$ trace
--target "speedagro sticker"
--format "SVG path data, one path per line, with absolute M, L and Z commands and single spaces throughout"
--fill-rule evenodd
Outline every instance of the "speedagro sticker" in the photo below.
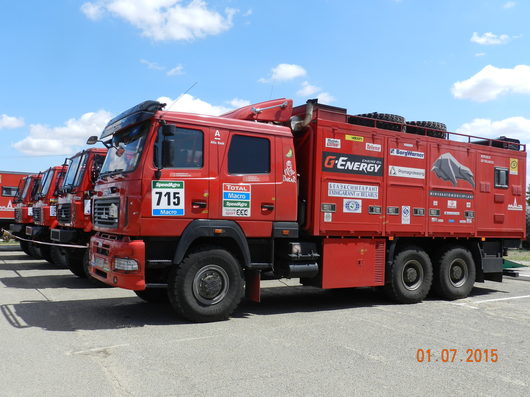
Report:
M 183 216 L 185 213 L 184 181 L 152 181 L 152 216 Z
M 222 215 L 229 217 L 251 217 L 251 185 L 247 184 L 231 184 L 225 183 L 223 186 L 223 192 Z

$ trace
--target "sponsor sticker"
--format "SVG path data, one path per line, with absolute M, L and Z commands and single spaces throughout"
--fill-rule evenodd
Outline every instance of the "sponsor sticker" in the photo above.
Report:
M 28 216 L 33 216 L 33 209 L 32 207 L 28 207 Z
M 401 177 L 419 179 L 425 179 L 425 169 L 414 168 L 408 167 L 393 166 L 389 166 L 389 176 Z
M 518 175 L 518 159 L 516 159 L 510 158 L 510 171 L 509 171 L 511 175 Z
M 424 159 L 426 155 L 422 152 L 413 151 L 409 150 L 405 150 L 397 148 L 391 148 L 390 151 L 390 155 L 395 156 L 406 157 L 411 158 Z
M 447 203 L 447 208 L 454 209 L 458 208 L 457 207 L 457 201 L 455 200 L 448 200 Z
M 378 186 L 363 185 L 328 182 L 328 197 L 362 198 L 367 199 L 378 199 Z
M 340 149 L 341 147 L 341 139 L 327 138 L 325 140 L 325 145 L 326 147 Z
M 364 156 L 343 153 L 327 152 L 323 152 L 322 163 L 322 171 L 360 175 L 383 176 L 383 158 L 378 157 Z
M 370 143 L 366 143 L 366 145 L 365 147 L 367 151 L 381 152 L 381 145 L 379 144 Z
M 283 176 L 283 182 L 285 182 L 296 183 L 297 179 L 296 175 L 296 171 L 293 169 L 292 162 L 291 160 L 286 160 Z
M 345 140 L 349 141 L 360 142 L 364 142 L 364 137 L 351 135 L 345 135 Z
M 84 215 L 90 215 L 91 213 L 91 200 L 87 199 L 89 200 L 84 200 Z
M 184 181 L 152 181 L 152 216 L 183 216 L 185 213 L 185 196 Z
M 343 212 L 348 213 L 361 213 L 362 211 L 362 200 L 350 199 L 344 199 L 343 202 Z
M 514 202 L 512 204 L 508 204 L 508 210 L 513 211 L 521 211 L 523 210 L 522 205 L 517 203 L 517 199 L 515 198 L 514 197 Z
M 402 206 L 402 212 L 401 210 L 402 216 L 402 224 L 410 224 L 410 219 L 411 213 L 410 206 Z
M 452 198 L 459 199 L 465 199 L 472 200 L 474 196 L 471 194 L 469 194 L 457 192 L 437 191 L 434 190 L 429 192 L 430 197 Z
M 446 211 L 445 210 L 444 215 L 455 216 L 459 216 L 460 214 L 460 212 L 452 211 Z
M 50 206 L 50 216 L 52 217 L 56 217 L 57 213 L 57 207 L 55 206 Z
M 251 185 L 247 184 L 234 184 L 224 183 L 223 189 L 222 215 L 229 217 L 251 217 Z
M 332 222 L 332 213 L 328 212 L 324 213 L 324 222 Z

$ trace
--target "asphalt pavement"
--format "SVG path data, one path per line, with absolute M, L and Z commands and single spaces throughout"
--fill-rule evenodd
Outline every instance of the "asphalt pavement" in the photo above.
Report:
M 130 291 L 97 287 L 74 276 L 67 270 L 4 247 L 0 249 L 0 396 L 7 396 L 285 396 L 500 396 L 527 396 L 530 389 L 530 277 L 506 277 L 504 282 L 477 284 L 469 298 L 451 302 L 430 298 L 420 304 L 400 305 L 389 302 L 375 289 L 352 289 L 325 291 L 299 286 L 295 280 L 264 281 L 263 302 L 259 304 L 244 301 L 231 320 L 216 323 L 193 324 L 176 317 L 168 304 L 145 304 Z

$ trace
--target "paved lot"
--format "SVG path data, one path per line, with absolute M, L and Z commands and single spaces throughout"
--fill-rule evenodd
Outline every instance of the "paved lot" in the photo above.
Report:
M 65 270 L 38 260 L 31 260 L 21 252 L 0 251 L 0 396 L 96 396 L 311 396 L 422 395 L 527 396 L 530 385 L 530 282 L 523 279 L 507 279 L 502 284 L 490 282 L 478 285 L 468 299 L 449 303 L 432 299 L 416 305 L 391 304 L 371 289 L 324 291 L 299 287 L 285 287 L 274 281 L 264 290 L 262 304 L 244 303 L 231 320 L 212 324 L 191 324 L 176 318 L 168 305 L 145 304 L 130 291 L 94 287 Z M 466 362 L 468 349 L 482 349 L 482 362 Z M 418 348 L 431 350 L 431 362 L 418 363 L 416 355 Z M 453 362 L 442 362 L 442 349 L 458 349 Z M 498 362 L 485 362 L 484 349 L 497 349 Z

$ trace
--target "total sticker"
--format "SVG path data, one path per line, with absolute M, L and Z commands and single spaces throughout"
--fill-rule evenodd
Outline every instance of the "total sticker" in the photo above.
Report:
M 183 216 L 185 213 L 185 209 L 184 205 L 185 201 L 185 196 L 184 181 L 152 181 L 152 216 Z
M 229 217 L 251 217 L 251 185 L 247 184 L 230 184 L 224 183 L 223 189 L 222 215 Z

